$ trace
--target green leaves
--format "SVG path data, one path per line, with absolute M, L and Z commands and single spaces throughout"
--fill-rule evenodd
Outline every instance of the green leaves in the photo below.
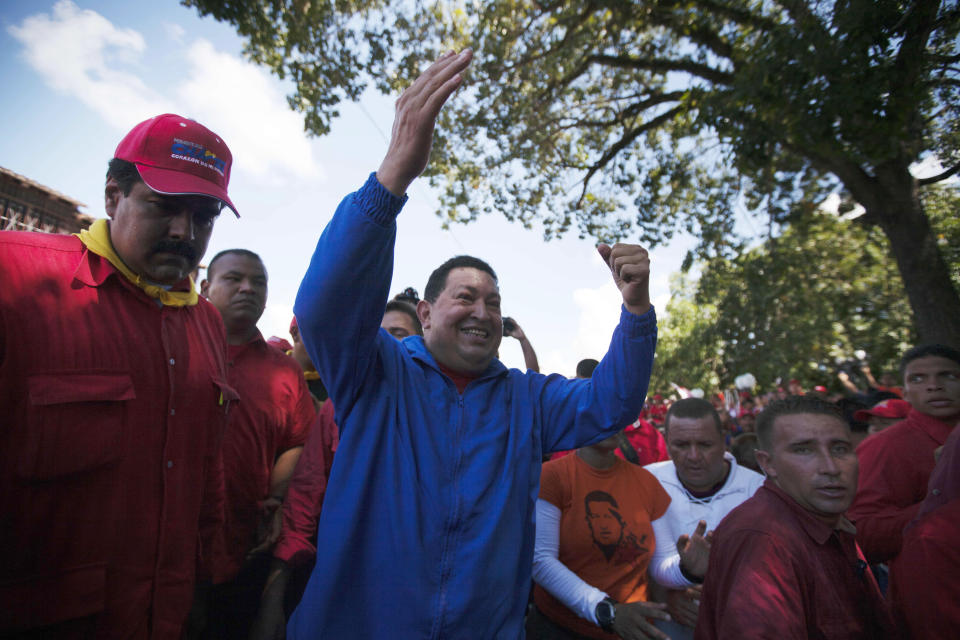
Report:
M 528 227 L 538 225 L 547 239 L 570 232 L 606 241 L 629 239 L 655 247 L 669 242 L 678 229 L 695 234 L 699 259 L 734 256 L 751 239 L 735 223 L 735 211 L 768 220 L 772 230 L 810 220 L 817 202 L 840 190 L 867 209 L 865 220 L 881 226 L 905 269 L 904 256 L 935 245 L 929 237 L 907 240 L 896 230 L 925 217 L 909 167 L 926 155 L 937 154 L 947 167 L 960 163 L 960 11 L 957 0 L 847 0 L 839 2 L 737 0 L 555 1 L 493 0 L 444 3 L 414 0 L 182 0 L 185 4 L 234 25 L 247 42 L 246 54 L 296 84 L 290 107 L 303 113 L 308 132 L 326 134 L 342 99 L 356 100 L 371 79 L 382 92 L 397 93 L 443 50 L 473 46 L 476 58 L 459 96 L 444 108 L 427 176 L 442 192 L 438 214 L 446 225 L 497 212 Z M 907 281 L 925 339 L 960 342 L 960 319 L 947 326 L 934 315 L 960 318 L 960 300 L 941 264 L 925 282 Z M 935 310 L 917 303 L 933 291 L 945 306 Z

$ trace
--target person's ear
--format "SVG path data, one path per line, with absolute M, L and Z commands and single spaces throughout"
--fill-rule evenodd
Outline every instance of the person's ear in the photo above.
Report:
M 200 292 L 203 297 L 209 299 L 209 282 L 207 279 L 203 279 L 200 284 Z
M 755 449 L 755 457 L 758 464 L 765 475 L 773 479 L 776 479 L 777 475 L 775 467 L 771 463 L 771 457 L 768 451 L 761 449 Z
M 430 320 L 431 304 L 425 300 L 420 300 L 417 305 L 416 309 L 418 318 L 424 331 L 431 328 Z
M 105 186 L 105 211 L 109 218 L 114 219 L 120 200 L 124 195 L 122 190 L 119 185 L 113 177 L 108 177 Z

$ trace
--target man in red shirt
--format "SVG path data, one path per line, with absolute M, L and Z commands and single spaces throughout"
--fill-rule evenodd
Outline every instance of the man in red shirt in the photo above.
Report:
M 956 543 L 960 530 L 960 429 L 954 429 L 946 442 L 930 480 L 927 496 L 919 507 L 917 516 L 904 530 L 902 551 L 891 565 L 889 596 L 904 638 L 920 640 L 951 640 L 956 637 L 960 622 L 960 548 Z
M 260 256 L 248 250 L 231 249 L 217 254 L 208 264 L 207 277 L 201 284 L 201 293 L 218 309 L 225 325 L 228 347 L 228 381 L 242 399 L 232 412 L 223 442 L 223 453 L 227 496 L 226 561 L 222 573 L 229 576 L 239 573 L 228 582 L 215 587 L 212 593 L 206 636 L 218 638 L 246 638 L 269 567 L 269 550 L 279 535 L 280 511 L 288 484 L 315 416 L 314 406 L 301 369 L 295 360 L 266 343 L 256 325 L 264 311 L 267 297 L 267 273 Z
M 717 638 L 757 639 L 764 638 L 792 639 L 873 640 L 890 637 L 892 620 L 875 581 L 855 543 L 855 529 L 843 515 L 856 493 L 858 463 L 850 438 L 850 428 L 835 406 L 814 396 L 792 396 L 772 404 L 758 418 L 757 433 L 761 448 L 755 454 L 768 479 L 755 495 L 729 513 L 715 530 L 695 634 L 698 640 Z
M 119 143 L 106 175 L 105 208 L 110 220 L 98 220 L 78 237 L 16 232 L 0 233 L 0 410 L 4 423 L 0 433 L 0 549 L 0 637 L 178 639 L 193 598 L 195 578 L 209 580 L 223 518 L 223 475 L 220 445 L 229 406 L 236 397 L 226 380 L 224 328 L 215 308 L 197 296 L 189 276 L 203 255 L 222 205 L 235 210 L 227 194 L 232 154 L 219 136 L 192 120 L 166 113 L 139 124 Z
M 904 396 L 913 408 L 904 420 L 865 439 L 856 450 L 863 471 L 857 495 L 848 515 L 857 527 L 857 539 L 870 563 L 887 562 L 896 557 L 901 550 L 903 529 L 917 514 L 919 504 L 925 497 L 929 478 L 935 464 L 934 451 L 943 445 L 960 417 L 960 352 L 948 346 L 932 344 L 915 347 L 904 355 L 901 366 L 904 376 Z

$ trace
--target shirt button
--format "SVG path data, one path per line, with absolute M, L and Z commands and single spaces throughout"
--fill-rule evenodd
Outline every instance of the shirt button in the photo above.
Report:
M 167 468 L 172 468 L 173 466 L 173 462 L 172 460 L 168 460 L 166 464 Z
M 930 492 L 935 496 L 939 496 L 941 492 L 939 489 L 934 489 Z
M 170 415 L 173 416 L 175 416 L 175 409 L 171 409 L 170 411 Z
M 172 357 L 169 361 L 169 363 L 171 366 L 175 365 L 175 359 L 173 358 Z

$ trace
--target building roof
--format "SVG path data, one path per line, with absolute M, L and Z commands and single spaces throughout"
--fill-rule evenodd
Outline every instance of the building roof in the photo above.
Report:
M 75 207 L 86 207 L 85 203 L 80 202 L 53 189 L 15 172 L 0 166 L 0 174 L 38 190 L 51 197 L 62 200 Z

